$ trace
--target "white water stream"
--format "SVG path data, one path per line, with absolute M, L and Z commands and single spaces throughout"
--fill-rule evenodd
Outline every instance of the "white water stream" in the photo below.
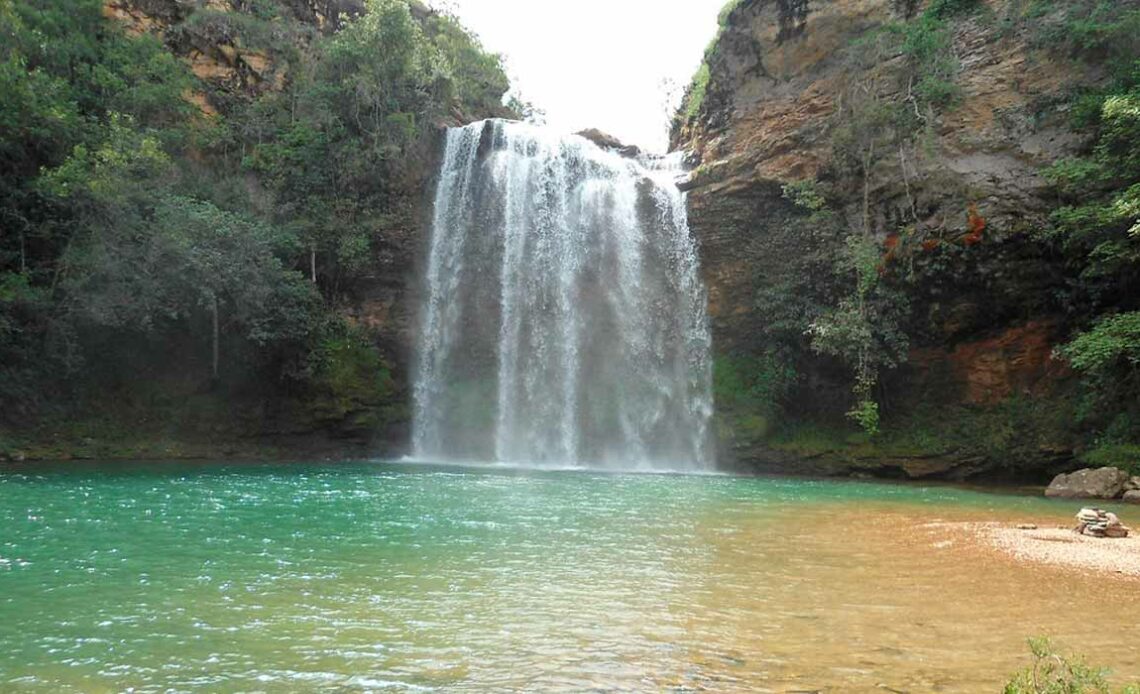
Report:
M 561 136 L 524 123 L 494 120 L 449 130 L 435 201 L 416 379 L 413 443 L 415 458 L 437 460 L 489 460 L 524 465 L 696 471 L 712 468 L 709 424 L 712 411 L 710 344 L 705 292 L 687 222 L 685 198 L 673 182 L 680 171 L 680 158 L 626 158 L 578 136 Z

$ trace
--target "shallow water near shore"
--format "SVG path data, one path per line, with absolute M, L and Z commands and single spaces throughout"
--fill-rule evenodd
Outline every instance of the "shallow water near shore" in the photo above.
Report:
M 1114 682 L 1140 681 L 1140 581 L 1023 563 L 943 529 L 941 524 L 986 521 L 1068 524 L 1079 503 L 943 487 L 720 476 L 636 475 L 380 464 L 149 464 L 0 466 L 0 689 L 39 691 L 189 690 L 595 691 L 998 691 L 1011 672 L 1027 664 L 1026 636 L 1046 635 L 1114 670 Z M 1126 523 L 1140 527 L 1136 510 L 1116 508 Z

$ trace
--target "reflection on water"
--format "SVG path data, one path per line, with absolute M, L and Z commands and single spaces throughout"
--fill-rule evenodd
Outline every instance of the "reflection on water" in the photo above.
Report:
M 364 464 L 348 466 L 171 466 L 0 470 L 0 689 L 59 691 L 182 689 L 292 691 L 339 689 L 494 691 L 817 690 L 993 691 L 1026 660 L 1025 636 L 1047 633 L 1115 668 L 1120 682 L 1140 675 L 1137 583 L 1023 566 L 925 524 L 933 520 L 1006 519 L 1066 523 L 1073 505 L 947 489 L 720 477 L 640 476 L 433 469 Z

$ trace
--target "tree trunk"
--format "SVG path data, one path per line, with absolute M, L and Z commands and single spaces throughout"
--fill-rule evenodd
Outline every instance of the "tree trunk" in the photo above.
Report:
M 310 262 L 311 280 L 313 284 L 317 284 L 316 256 L 316 250 L 315 245 L 310 245 Z
M 870 169 L 874 159 L 874 142 L 872 141 L 865 151 L 862 164 L 864 181 L 863 182 L 863 232 L 864 238 L 871 238 L 870 192 L 870 187 L 871 173 Z
M 211 305 L 212 321 L 212 379 L 215 384 L 219 378 L 219 358 L 220 354 L 219 343 L 220 334 L 219 327 L 219 310 L 217 298 L 213 297 Z

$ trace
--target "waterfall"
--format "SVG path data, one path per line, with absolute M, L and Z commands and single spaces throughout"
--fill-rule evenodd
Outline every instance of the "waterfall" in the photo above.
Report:
M 712 412 L 710 342 L 705 292 L 687 222 L 686 199 L 673 182 L 680 171 L 680 158 L 623 157 L 578 136 L 559 136 L 527 124 L 493 119 L 448 131 L 434 204 L 414 397 L 413 456 L 428 460 L 485 460 L 524 465 L 696 471 L 712 468 L 709 425 Z

